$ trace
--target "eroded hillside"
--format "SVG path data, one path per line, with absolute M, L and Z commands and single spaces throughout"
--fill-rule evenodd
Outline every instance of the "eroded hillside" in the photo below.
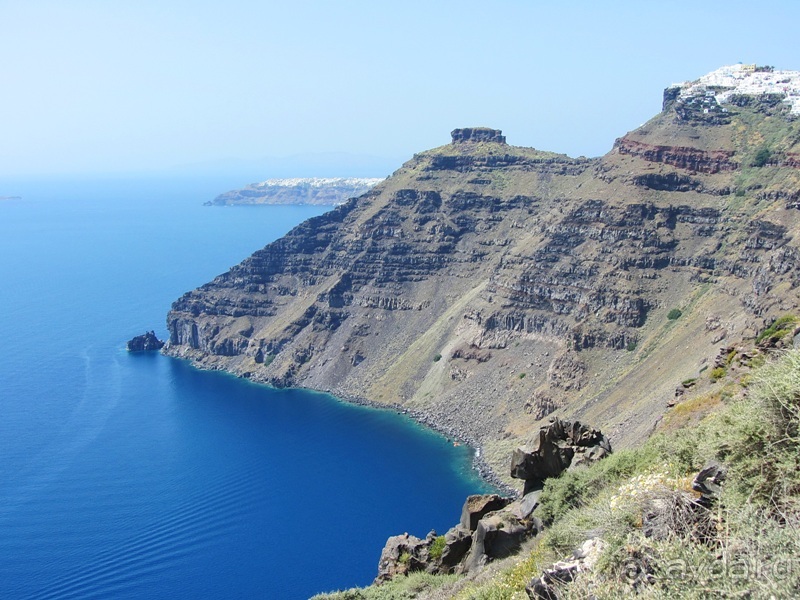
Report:
M 485 457 L 503 476 L 509 452 L 550 414 L 587 421 L 603 428 L 618 447 L 643 440 L 661 416 L 681 380 L 698 376 L 725 340 L 751 336 L 776 316 L 797 307 L 800 211 L 800 126 L 781 99 L 766 95 L 733 97 L 724 106 L 708 95 L 679 95 L 672 87 L 665 92 L 664 112 L 616 142 L 612 151 L 598 159 L 577 158 L 508 145 L 499 131 L 480 128 L 453 131 L 453 143 L 415 155 L 388 179 L 359 198 L 304 223 L 218 278 L 176 300 L 169 314 L 169 354 L 190 358 L 202 367 L 220 369 L 278 386 L 301 386 L 407 408 L 483 448 Z

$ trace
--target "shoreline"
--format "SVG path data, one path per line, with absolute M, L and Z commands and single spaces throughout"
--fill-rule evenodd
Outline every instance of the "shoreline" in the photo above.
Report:
M 378 409 L 389 410 L 398 414 L 406 415 L 419 425 L 427 428 L 449 439 L 467 446 L 471 449 L 473 454 L 471 467 L 483 481 L 496 489 L 498 493 L 514 498 L 519 498 L 521 494 L 518 490 L 503 482 L 496 473 L 483 458 L 483 448 L 479 442 L 464 432 L 438 422 L 435 417 L 416 410 L 407 408 L 395 403 L 381 403 L 355 395 L 330 389 L 319 389 L 301 386 L 278 387 L 267 381 L 241 375 L 224 368 L 200 365 L 194 358 L 176 355 L 170 352 L 170 345 L 169 341 L 158 353 L 165 357 L 187 361 L 192 367 L 202 371 L 215 371 L 222 372 L 243 380 L 275 389 L 295 389 L 327 394 L 337 400 L 355 405 Z
M 483 448 L 475 439 L 461 431 L 437 422 L 435 417 L 416 410 L 407 408 L 397 404 L 380 403 L 350 394 L 335 391 L 331 389 L 323 390 L 301 387 L 296 387 L 300 389 L 325 393 L 341 401 L 356 405 L 379 409 L 389 410 L 410 417 L 414 422 L 458 443 L 468 446 L 473 452 L 472 469 L 476 471 L 481 479 L 503 494 L 515 498 L 520 497 L 520 492 L 502 481 L 495 472 L 483 458 Z

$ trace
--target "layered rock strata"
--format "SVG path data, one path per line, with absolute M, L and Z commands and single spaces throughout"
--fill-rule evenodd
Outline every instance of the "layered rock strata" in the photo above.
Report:
M 776 317 L 797 307 L 800 278 L 800 173 L 791 163 L 800 151 L 800 126 L 784 105 L 730 100 L 723 118 L 712 122 L 691 111 L 674 97 L 666 98 L 664 112 L 619 140 L 608 154 L 598 159 L 576 158 L 510 145 L 498 130 L 474 128 L 453 131 L 452 143 L 418 154 L 369 192 L 303 224 L 207 284 L 178 298 L 168 316 L 168 354 L 277 386 L 302 386 L 405 410 L 453 436 L 483 448 L 482 457 L 501 474 L 505 455 L 551 415 L 600 423 L 622 447 L 643 439 L 662 415 L 679 382 L 697 374 L 722 339 L 753 336 Z M 671 309 L 680 309 L 680 320 L 667 319 Z

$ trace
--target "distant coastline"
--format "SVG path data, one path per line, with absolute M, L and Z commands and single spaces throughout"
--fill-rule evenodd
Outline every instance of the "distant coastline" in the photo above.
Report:
M 20 196 L 0 196 L 0 201 L 9 200 L 22 200 L 22 197 Z
M 205 202 L 205 206 L 268 205 L 302 205 L 335 206 L 342 204 L 350 198 L 357 197 L 362 195 L 384 180 L 380 178 L 292 178 L 290 179 L 271 179 L 221 194 L 211 201 Z

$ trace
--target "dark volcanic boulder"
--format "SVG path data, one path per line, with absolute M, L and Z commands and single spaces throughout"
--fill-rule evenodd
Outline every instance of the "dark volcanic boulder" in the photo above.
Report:
M 406 533 L 389 538 L 381 554 L 378 569 L 378 575 L 375 580 L 376 584 L 388 581 L 399 575 L 406 575 L 410 572 L 426 570 L 430 562 L 430 548 L 436 538 L 436 533 L 432 530 L 424 540 Z
M 149 331 L 144 334 L 137 336 L 127 342 L 127 350 L 132 352 L 153 351 L 161 350 L 165 343 L 157 338 L 154 331 Z
M 540 488 L 542 480 L 558 476 L 569 467 L 592 463 L 603 458 L 612 452 L 608 438 L 599 431 L 586 426 L 577 421 L 569 422 L 554 418 L 548 425 L 541 428 L 532 444 L 517 448 L 512 455 L 511 468 L 511 476 L 526 481 L 524 495 Z
M 471 531 L 475 530 L 479 521 L 487 514 L 504 508 L 511 500 L 503 498 L 496 494 L 486 494 L 482 495 L 469 495 L 463 506 L 462 511 L 460 526 L 465 529 Z
M 472 536 L 471 532 L 458 525 L 449 530 L 445 535 L 445 542 L 440 561 L 440 572 L 445 573 L 450 573 L 459 564 L 469 551 L 472 544 Z
M 527 538 L 535 536 L 538 532 L 536 526 L 522 521 L 508 511 L 499 511 L 490 514 L 480 520 L 472 538 L 472 544 L 469 556 L 466 561 L 465 570 L 473 571 L 494 559 L 504 558 L 516 553 Z

